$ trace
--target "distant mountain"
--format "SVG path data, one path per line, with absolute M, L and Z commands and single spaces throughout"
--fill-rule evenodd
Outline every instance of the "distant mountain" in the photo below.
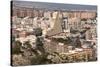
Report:
M 75 11 L 79 10 L 77 11 L 88 10 L 89 11 L 94 10 L 92 11 L 97 11 L 97 6 L 95 5 L 87 5 L 73 4 L 69 4 L 57 3 L 53 3 L 39 2 L 25 1 L 13 1 L 13 6 L 23 7 L 32 8 L 38 8 L 42 9 L 43 8 L 53 10 L 77 10 Z

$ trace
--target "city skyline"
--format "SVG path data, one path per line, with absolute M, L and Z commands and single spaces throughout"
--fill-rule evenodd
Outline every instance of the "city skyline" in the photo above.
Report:
M 13 0 L 15 1 L 11 1 L 13 2 L 13 6 L 23 7 L 30 8 L 38 8 L 42 9 L 42 8 L 50 10 L 69 10 L 67 11 L 74 10 L 78 11 L 76 10 L 81 11 L 87 10 L 92 11 L 97 11 L 97 6 L 95 5 L 85 5 L 75 4 L 71 4 L 59 3 L 55 3 L 41 2 L 33 2 L 29 1 L 31 2 L 27 1 L 19 1 Z
M 98 60 L 97 51 L 97 36 L 97 16 L 98 18 L 97 11 L 97 6 L 93 5 L 82 5 L 70 4 L 52 3 L 40 2 L 16 1 L 12 1 L 11 4 L 11 13 L 12 11 L 11 18 L 11 60 L 11 65 L 14 66 L 34 65 L 49 64 L 71 63 L 85 62 L 96 61 Z

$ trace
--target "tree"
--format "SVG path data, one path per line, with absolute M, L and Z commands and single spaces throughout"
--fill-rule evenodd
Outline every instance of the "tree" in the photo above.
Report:
M 17 54 L 21 53 L 21 50 L 20 50 L 22 43 L 19 41 L 15 41 L 12 45 L 12 54 Z
M 36 28 L 34 32 L 35 32 L 35 36 L 37 37 L 36 40 L 36 49 L 43 53 L 45 53 L 45 51 L 43 45 L 43 40 L 42 33 L 42 29 L 40 28 Z
M 78 37 L 77 36 L 76 43 L 76 47 L 79 47 L 80 49 L 81 45 L 80 38 Z
M 30 41 L 26 41 L 23 45 L 27 48 L 32 48 L 31 43 L 30 45 Z
M 40 28 L 36 28 L 34 31 L 35 36 L 41 36 L 42 34 L 42 29 Z

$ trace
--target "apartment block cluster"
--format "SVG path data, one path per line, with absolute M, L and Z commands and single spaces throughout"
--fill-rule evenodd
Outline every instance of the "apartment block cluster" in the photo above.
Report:
M 11 19 L 12 17 L 12 35 L 16 37 L 17 38 L 23 37 L 27 37 L 27 36 L 32 34 L 35 28 L 39 28 L 39 27 L 43 30 L 43 34 L 46 35 L 50 36 L 55 35 L 56 38 L 56 33 L 60 33 L 62 34 L 61 36 L 63 36 L 62 32 L 67 34 L 64 34 L 68 36 L 68 37 L 73 36 L 78 36 L 76 35 L 83 36 L 85 35 L 85 41 L 91 41 L 96 44 L 97 38 L 96 40 L 97 36 L 97 32 L 96 34 L 97 30 L 96 28 L 97 26 L 97 12 L 94 10 L 72 10 L 68 11 L 64 10 L 50 10 L 35 8 L 18 7 L 13 7 L 13 11 L 12 15 Z M 73 34 L 71 33 L 71 29 L 76 30 L 77 30 L 81 31 L 85 29 L 88 30 L 84 33 L 86 34 L 79 34 L 81 33 Z M 30 38 L 32 38 L 33 39 L 35 38 L 33 35 L 33 38 L 32 37 L 31 35 Z M 61 35 L 57 36 L 59 37 Z M 22 39 L 25 40 L 25 38 Z

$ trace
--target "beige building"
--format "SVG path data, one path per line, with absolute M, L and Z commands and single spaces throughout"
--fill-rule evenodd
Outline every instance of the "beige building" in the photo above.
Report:
M 86 30 L 85 37 L 86 35 L 86 40 L 92 40 L 92 33 L 90 28 L 87 32 Z
M 53 14 L 49 11 L 45 12 L 44 13 L 44 17 L 47 18 L 51 17 L 51 14 Z
M 68 19 L 69 27 L 75 29 L 79 29 L 80 27 L 80 19 L 78 18 L 70 18 Z
M 61 21 L 62 23 L 62 15 L 58 12 L 54 12 L 53 14 L 52 21 L 50 23 L 51 28 L 48 30 L 47 29 L 46 35 L 51 36 L 62 32 Z

